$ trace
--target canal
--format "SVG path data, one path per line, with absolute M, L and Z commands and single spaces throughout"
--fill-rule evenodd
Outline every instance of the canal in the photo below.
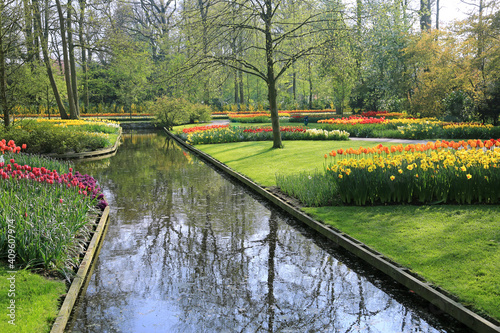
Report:
M 162 133 L 126 133 L 116 156 L 102 161 L 82 163 L 76 166 L 81 172 L 93 175 L 100 183 L 111 208 L 108 232 L 85 294 L 80 297 L 73 323 L 72 332 L 365 332 L 467 332 L 461 326 L 400 285 L 387 278 L 334 244 L 298 223 L 182 149 Z

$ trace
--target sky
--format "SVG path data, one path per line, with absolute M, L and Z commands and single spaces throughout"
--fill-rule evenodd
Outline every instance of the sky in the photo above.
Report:
M 458 0 L 440 0 L 440 23 L 445 24 L 449 23 L 454 20 L 459 19 L 463 19 L 467 17 L 467 13 L 474 9 L 474 6 L 467 5 Z M 435 7 L 433 7 L 433 21 L 435 20 Z M 476 2 L 478 1 L 471 0 L 469 2 Z M 435 26 L 435 21 L 432 25 Z
M 475 6 L 468 5 L 463 3 L 459 0 L 440 0 L 440 25 L 443 26 L 448 24 L 457 19 L 465 19 L 467 15 L 471 10 L 475 9 L 477 10 Z M 410 7 L 414 9 L 418 9 L 420 5 L 420 0 L 409 0 Z M 431 0 L 433 4 L 432 7 L 432 26 L 435 27 L 435 15 L 436 11 L 435 4 L 436 0 Z M 356 0 L 343 0 L 345 4 L 354 5 L 356 2 Z M 466 2 L 473 3 L 478 3 L 478 0 L 465 0 Z

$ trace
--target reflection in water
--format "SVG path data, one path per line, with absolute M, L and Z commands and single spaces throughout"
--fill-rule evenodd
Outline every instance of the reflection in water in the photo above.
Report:
M 80 310 L 73 332 L 366 332 L 442 332 L 459 331 L 443 325 L 426 312 L 427 306 L 407 305 L 413 297 L 410 293 L 387 288 L 386 284 L 396 286 L 350 260 L 348 255 L 334 249 L 332 245 L 251 196 L 245 189 L 232 183 L 161 135 L 127 134 L 117 154 L 106 162 L 95 162 L 78 165 L 81 171 L 92 174 L 100 181 L 112 210 L 109 230 L 86 294 L 80 301 Z M 366 277 L 357 273 L 364 269 Z

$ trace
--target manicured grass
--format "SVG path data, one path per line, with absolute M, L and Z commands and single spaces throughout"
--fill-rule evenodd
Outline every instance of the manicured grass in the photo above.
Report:
M 345 232 L 399 263 L 411 269 L 429 281 L 457 296 L 465 305 L 469 305 L 500 321 L 500 238 L 500 205 L 446 205 L 426 206 L 394 205 L 392 206 L 341 206 L 310 208 L 303 209 L 312 216 Z M 195 146 L 220 161 L 264 186 L 276 185 L 275 174 L 294 175 L 305 172 L 323 171 L 324 155 L 333 149 L 356 147 L 374 147 L 380 142 L 348 141 L 319 142 L 305 141 L 284 141 L 285 149 L 271 149 L 271 142 L 250 142 Z
M 324 167 L 324 154 L 329 153 L 333 149 L 356 147 L 375 147 L 379 142 L 358 141 L 354 142 L 350 141 L 283 141 L 285 149 L 272 149 L 272 143 L 268 141 L 262 141 L 256 142 L 243 142 L 223 144 L 197 145 L 196 147 L 241 173 L 247 176 L 263 186 L 272 186 L 276 185 L 275 174 L 291 175 L 301 172 L 309 172 L 322 171 Z
M 61 296 L 66 293 L 66 286 L 64 281 L 49 279 L 25 270 L 18 271 L 15 275 L 15 295 L 9 295 L 11 288 L 10 280 L 6 280 L 11 276 L 4 263 L 0 263 L 0 303 L 2 310 L 2 320 L 0 320 L 0 332 L 14 332 L 18 333 L 45 332 L 49 332 L 59 310 Z M 10 305 L 11 300 L 15 300 L 15 326 L 7 322 L 12 319 L 7 316 L 9 313 L 7 307 Z
M 335 207 L 303 208 L 306 212 L 318 219 L 343 231 L 424 277 L 429 281 L 458 296 L 464 305 L 471 305 L 500 321 L 500 246 L 500 207 L 483 205 L 459 206 L 448 205 L 434 206 L 396 206 L 353 207 L 339 206 Z

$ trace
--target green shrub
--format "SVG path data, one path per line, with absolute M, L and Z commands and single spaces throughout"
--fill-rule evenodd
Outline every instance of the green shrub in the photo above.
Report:
M 191 105 L 190 116 L 190 123 L 201 122 L 207 122 L 211 120 L 211 114 L 212 110 L 211 107 L 200 103 L 196 103 L 198 104 L 193 104 Z
M 150 108 L 150 110 L 155 117 L 155 122 L 158 126 L 167 128 L 170 132 L 174 126 L 198 122 L 206 122 L 210 120 L 211 112 L 210 107 L 202 104 L 193 104 L 182 98 L 169 98 L 165 96 L 157 99 Z

